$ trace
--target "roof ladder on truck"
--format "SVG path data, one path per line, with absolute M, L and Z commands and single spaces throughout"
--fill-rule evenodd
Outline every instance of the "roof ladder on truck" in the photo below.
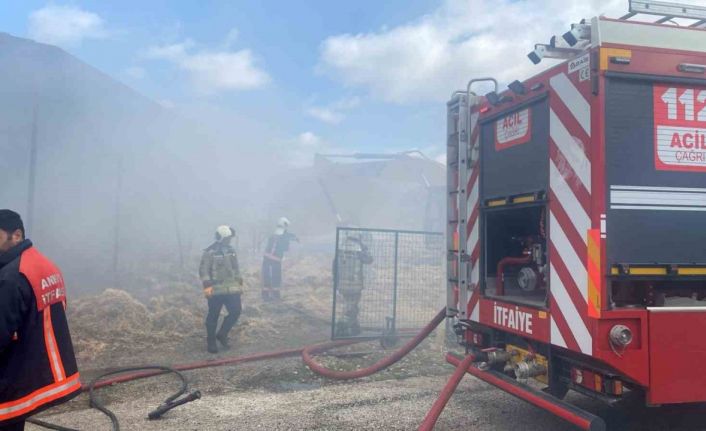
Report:
M 447 143 L 447 208 L 452 209 L 447 214 L 446 240 L 447 246 L 447 317 L 457 317 L 462 310 L 458 305 L 459 285 L 459 226 L 459 195 L 461 191 L 460 164 L 462 159 L 461 152 L 465 147 L 463 143 L 466 139 L 464 127 L 467 105 L 465 92 L 456 92 L 448 104 Z
M 702 28 L 706 26 L 706 7 L 674 3 L 661 1 L 643 0 L 630 0 L 629 13 L 620 18 L 622 20 L 627 20 L 638 14 L 645 14 L 659 16 L 661 17 L 654 23 L 659 24 L 668 22 L 675 18 L 683 18 L 697 20 L 688 26 L 693 27 Z
M 471 227 L 468 223 L 469 213 L 469 197 L 476 199 L 469 189 L 469 182 L 477 165 L 479 150 L 479 136 L 478 131 L 479 109 L 483 98 L 471 92 L 472 84 L 480 82 L 493 82 L 494 91 L 498 91 L 498 83 L 493 77 L 470 80 L 466 91 L 456 91 L 447 106 L 448 113 L 447 134 L 447 188 L 448 207 L 455 210 L 447 212 L 447 249 L 448 253 L 447 270 L 447 316 L 456 318 L 456 324 L 464 325 L 468 323 L 467 307 L 470 291 L 479 280 L 473 280 L 471 256 L 468 240 Z

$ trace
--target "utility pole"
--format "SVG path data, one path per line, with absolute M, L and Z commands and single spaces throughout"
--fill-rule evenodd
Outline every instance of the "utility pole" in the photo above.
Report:
M 183 246 L 182 243 L 182 239 L 179 221 L 179 215 L 176 203 L 174 196 L 173 190 L 174 189 L 170 188 L 169 196 L 172 209 L 172 212 L 175 229 L 177 245 L 179 250 L 180 268 L 182 271 L 185 266 Z
M 121 199 L 123 175 L 123 157 L 122 154 L 118 156 L 117 169 L 117 182 L 115 203 L 114 224 L 113 265 L 113 271 L 115 283 L 115 287 L 120 287 L 120 279 L 118 270 L 119 262 L 119 246 L 121 222 Z
M 28 184 L 28 199 L 26 221 L 26 229 L 32 236 L 33 232 L 34 222 L 35 198 L 36 170 L 37 154 L 37 113 L 38 107 L 35 99 L 33 110 L 33 116 L 31 128 L 30 149 L 29 179 Z

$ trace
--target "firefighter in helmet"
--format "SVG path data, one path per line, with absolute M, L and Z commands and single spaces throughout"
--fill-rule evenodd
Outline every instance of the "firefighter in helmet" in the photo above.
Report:
M 81 393 L 81 385 L 65 311 L 66 303 L 66 289 L 61 272 L 56 265 L 40 253 L 25 236 L 22 220 L 18 214 L 10 210 L 0 208 L 0 431 L 22 431 L 24 427 L 26 418 L 51 407 L 65 402 Z
M 215 235 L 215 242 L 204 251 L 200 262 L 199 275 L 202 282 L 204 295 L 208 302 L 208 312 L 205 322 L 207 334 L 207 350 L 211 353 L 218 353 L 217 340 L 225 350 L 230 348 L 228 337 L 229 332 L 237 322 L 242 310 L 241 295 L 243 291 L 243 281 L 240 271 L 237 255 L 230 242 L 235 235 L 235 231 L 231 226 L 222 225 L 217 228 Z M 220 313 L 224 306 L 228 313 L 224 318 L 221 327 L 217 330 Z
M 297 236 L 288 231 L 290 221 L 285 217 L 281 217 L 278 221 L 275 231 L 268 239 L 263 257 L 262 270 L 262 283 L 263 281 L 262 296 L 263 300 L 267 301 L 280 299 L 280 290 L 282 282 L 282 262 L 284 255 L 289 249 L 290 241 L 300 242 Z
M 342 243 L 334 263 L 334 281 L 343 306 L 343 317 L 337 325 L 336 334 L 340 336 L 354 336 L 359 335 L 361 331 L 359 321 L 359 305 L 364 287 L 364 266 L 372 263 L 373 259 L 368 248 L 359 232 L 349 232 Z

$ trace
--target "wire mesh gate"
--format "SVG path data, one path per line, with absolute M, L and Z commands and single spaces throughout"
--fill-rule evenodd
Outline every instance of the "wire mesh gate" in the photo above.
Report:
M 431 320 L 445 302 L 444 238 L 441 233 L 427 232 L 354 228 L 337 228 L 336 249 L 333 265 L 333 296 L 332 339 L 338 339 L 396 334 L 419 329 Z

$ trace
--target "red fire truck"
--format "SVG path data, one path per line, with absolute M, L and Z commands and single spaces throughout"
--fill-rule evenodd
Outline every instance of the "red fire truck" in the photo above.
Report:
M 706 401 L 706 261 L 706 7 L 642 0 L 631 0 L 629 14 L 619 19 L 598 17 L 572 25 L 569 32 L 535 48 L 528 58 L 538 64 L 544 57 L 566 60 L 525 81 L 514 81 L 502 92 L 493 78 L 472 80 L 465 91 L 456 92 L 448 103 L 448 315 L 465 350 L 478 359 L 471 373 L 534 404 L 547 409 L 586 429 L 601 429 L 603 421 L 561 400 L 570 389 L 614 404 L 630 393 L 643 396 L 649 406 Z M 480 97 L 473 92 L 484 80 L 495 90 Z

